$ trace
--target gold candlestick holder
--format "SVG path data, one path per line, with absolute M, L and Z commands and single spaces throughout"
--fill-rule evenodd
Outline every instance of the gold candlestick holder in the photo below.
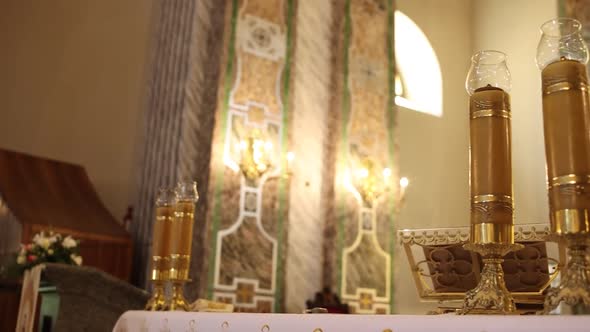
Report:
M 167 310 L 168 306 L 167 300 L 165 294 L 165 286 L 166 282 L 162 280 L 152 280 L 153 288 L 153 292 L 152 297 L 148 301 L 146 305 L 145 310 L 152 311 L 163 311 Z
M 588 85 L 587 65 L 589 58 L 589 51 L 582 34 L 582 23 L 570 18 L 558 18 L 545 22 L 541 27 L 542 35 L 538 45 L 536 60 L 542 78 L 544 134 L 546 158 L 550 215 L 553 240 L 568 247 L 569 257 L 566 267 L 561 273 L 561 279 L 558 287 L 550 288 L 545 299 L 544 313 L 549 313 L 562 303 L 572 307 L 575 311 L 583 305 L 590 310 L 590 281 L 587 249 L 590 241 L 590 152 L 590 108 L 588 104 Z
M 148 301 L 145 307 L 145 310 L 152 311 L 163 311 L 167 310 L 168 306 L 168 302 L 166 298 L 165 291 L 165 287 L 168 277 L 168 271 L 163 267 L 166 265 L 167 257 L 153 256 L 152 259 L 152 271 L 151 280 L 153 287 L 153 292 L 152 296 Z
M 515 313 L 516 309 L 512 295 L 506 288 L 503 269 L 501 265 L 504 260 L 503 257 L 510 252 L 519 250 L 524 247 L 519 244 L 489 243 L 482 244 L 468 243 L 463 247 L 467 250 L 475 252 L 481 255 L 484 265 L 478 285 L 473 289 L 467 292 L 464 301 L 463 307 L 458 314 L 508 314 Z
M 175 311 L 190 311 L 190 306 L 184 295 L 184 286 L 186 282 L 190 281 L 190 279 L 185 280 L 171 280 L 172 286 L 172 296 L 169 305 L 168 310 Z
M 582 304 L 590 309 L 590 263 L 588 257 L 587 250 L 590 243 L 590 235 L 586 233 L 584 234 L 574 234 L 554 235 L 556 242 L 565 242 L 568 249 L 568 259 L 566 269 L 561 272 L 561 279 L 560 283 L 557 287 L 549 289 L 545 299 L 544 309 L 544 313 L 548 314 L 559 306 L 562 302 L 569 306 L 574 307 Z
M 174 254 L 171 256 L 170 281 L 172 285 L 172 296 L 168 305 L 168 310 L 175 311 L 175 310 L 186 311 L 190 311 L 189 301 L 184 297 L 184 285 L 192 280 L 188 277 L 190 257 L 191 256 Z

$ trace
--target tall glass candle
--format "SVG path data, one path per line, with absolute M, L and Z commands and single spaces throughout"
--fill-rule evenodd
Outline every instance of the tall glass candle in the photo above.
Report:
M 189 270 L 191 254 L 194 221 L 195 205 L 198 200 L 197 186 L 196 182 L 179 182 L 176 189 L 176 202 L 174 208 L 174 219 L 172 232 L 173 236 L 171 258 L 170 279 L 185 280 L 189 279 Z
M 544 133 L 551 223 L 553 232 L 557 234 L 573 234 L 590 232 L 590 155 L 590 100 L 588 94 L 588 79 L 585 65 L 588 60 L 588 50 L 581 35 L 581 25 L 576 19 L 560 18 L 545 22 L 541 27 L 542 35 L 537 51 L 537 63 L 542 72 L 543 108 Z
M 168 278 L 169 264 L 169 257 L 172 248 L 171 245 L 172 230 L 174 214 L 174 192 L 169 189 L 159 189 L 158 196 L 156 202 L 156 217 L 154 223 L 152 238 L 152 280 L 165 280 Z
M 510 101 L 508 93 L 511 87 L 510 75 L 506 63 L 506 55 L 501 52 L 488 50 L 476 53 L 472 59 L 472 64 L 467 78 L 466 87 L 470 97 L 469 109 L 470 123 L 470 182 L 471 204 L 471 242 L 478 244 L 496 243 L 513 244 L 513 212 L 512 189 L 511 154 Z

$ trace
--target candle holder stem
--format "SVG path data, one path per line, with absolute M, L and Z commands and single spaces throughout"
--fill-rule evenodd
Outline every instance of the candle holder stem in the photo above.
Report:
M 169 310 L 174 311 L 190 311 L 189 304 L 184 295 L 184 284 L 190 280 L 187 279 L 185 280 L 171 280 L 172 284 L 172 297 L 169 306 Z
M 473 289 L 467 292 L 464 301 L 463 307 L 457 314 L 509 314 L 514 313 L 516 309 L 512 295 L 506 288 L 503 269 L 501 264 L 504 261 L 503 256 L 512 251 L 516 251 L 524 247 L 519 244 L 502 244 L 498 243 L 478 244 L 468 243 L 463 247 L 467 250 L 479 253 L 482 257 L 484 265 L 478 285 Z
M 586 234 L 569 234 L 556 237 L 563 239 L 567 245 L 569 253 L 569 257 L 566 268 L 562 272 L 560 286 L 550 288 L 545 299 L 544 308 L 544 314 L 548 314 L 559 306 L 561 302 L 569 306 L 574 307 L 582 304 L 586 307 L 590 309 L 590 264 L 587 253 L 590 237 Z
M 165 285 L 165 281 L 161 280 L 153 280 L 153 295 L 148 301 L 146 305 L 145 310 L 152 311 L 164 311 L 167 307 L 167 303 L 164 289 Z

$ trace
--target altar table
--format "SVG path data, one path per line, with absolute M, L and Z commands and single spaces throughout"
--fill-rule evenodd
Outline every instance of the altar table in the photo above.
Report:
M 590 332 L 590 316 L 481 316 L 473 315 L 467 316 L 445 315 L 345 315 L 321 314 L 265 314 L 217 313 L 162 312 L 128 311 L 121 316 L 114 327 L 114 332 L 241 332 L 395 332 L 451 331 L 456 332 L 552 332 L 556 331 L 579 332 Z

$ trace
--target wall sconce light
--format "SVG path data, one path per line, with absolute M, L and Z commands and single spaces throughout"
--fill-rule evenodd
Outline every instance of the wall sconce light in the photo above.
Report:
M 374 162 L 371 159 L 367 158 L 361 162 L 362 167 L 354 171 L 353 176 L 353 185 L 360 195 L 365 205 L 372 207 L 379 197 L 390 188 L 390 181 L 392 174 L 391 168 L 385 168 L 379 172 L 376 167 Z
M 401 177 L 400 180 L 400 200 L 403 200 L 405 196 L 405 191 L 409 184 L 409 179 L 406 177 Z
M 401 210 L 401 207 L 403 207 L 405 200 L 405 196 L 406 190 L 409 185 L 409 179 L 406 177 L 401 177 L 399 182 L 400 186 L 400 195 L 399 204 L 398 206 Z
M 290 177 L 291 177 L 293 173 L 292 170 L 293 162 L 295 158 L 295 156 L 294 152 L 290 151 L 286 153 L 286 164 L 285 177 L 289 178 Z
M 271 159 L 272 149 L 273 147 L 271 142 L 264 140 L 259 130 L 254 130 L 250 136 L 246 139 L 239 142 L 239 147 L 241 159 L 240 160 L 240 169 L 246 178 L 253 181 L 259 178 L 272 167 Z

